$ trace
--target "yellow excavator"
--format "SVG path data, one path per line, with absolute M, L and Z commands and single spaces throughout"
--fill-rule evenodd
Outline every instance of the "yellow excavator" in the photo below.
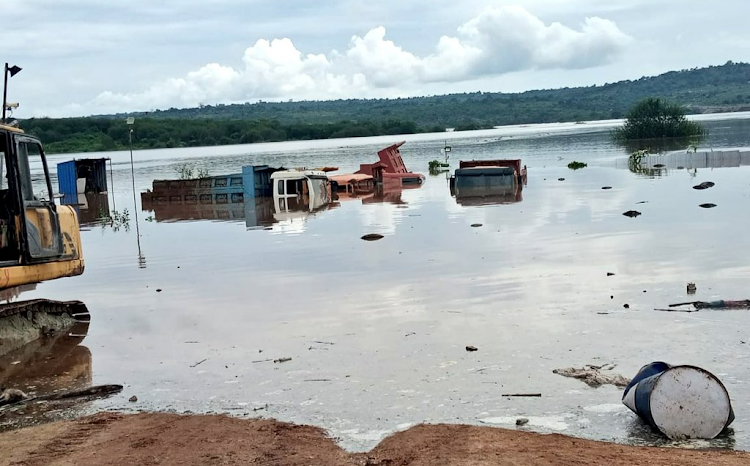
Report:
M 38 283 L 43 281 L 82 274 L 84 269 L 79 226 L 76 211 L 69 206 L 55 204 L 48 165 L 41 142 L 17 128 L 0 124 L 0 290 Z M 39 313 L 78 316 L 88 314 L 82 302 L 58 302 L 40 299 L 33 300 L 0 304 L 0 318 L 21 315 L 37 323 L 35 314 Z M 43 180 L 37 176 L 36 180 L 45 182 L 46 196 L 34 194 L 31 161 L 41 161 L 44 171 Z M 0 355 L 4 347 L 0 337 Z

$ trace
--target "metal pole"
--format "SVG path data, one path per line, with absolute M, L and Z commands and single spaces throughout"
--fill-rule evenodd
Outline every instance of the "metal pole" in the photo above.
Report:
M 0 122 L 5 123 L 6 121 L 7 94 L 8 76 L 8 72 L 9 66 L 6 61 L 4 68 L 4 87 L 2 105 L 2 119 Z
M 113 169 L 112 160 L 113 159 L 109 158 L 110 172 L 110 185 L 111 183 L 110 191 L 112 194 L 113 209 L 116 210 L 116 204 L 114 188 L 113 175 Z
M 146 263 L 144 255 L 143 257 L 140 241 L 140 234 L 138 213 L 137 198 L 135 185 L 134 168 L 133 156 L 132 141 L 132 135 L 133 131 L 131 127 L 129 134 L 130 155 L 131 165 L 131 175 L 133 191 L 134 207 L 134 213 L 135 217 L 136 229 L 138 252 L 138 262 L 139 268 L 146 268 Z

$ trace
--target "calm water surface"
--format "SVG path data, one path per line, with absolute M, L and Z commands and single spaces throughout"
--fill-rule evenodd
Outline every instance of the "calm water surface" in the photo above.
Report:
M 514 426 L 517 416 L 529 417 L 528 429 L 631 443 L 659 443 L 620 402 L 621 390 L 609 385 L 596 389 L 552 373 L 555 368 L 615 362 L 616 371 L 631 378 L 641 365 L 656 360 L 699 365 L 718 375 L 729 389 L 737 417 L 733 436 L 709 444 L 750 450 L 750 312 L 737 311 L 678 314 L 653 311 L 677 301 L 750 298 L 750 167 L 664 171 L 653 177 L 622 169 L 625 152 L 609 142 L 610 122 L 576 125 L 538 125 L 469 133 L 409 136 L 401 151 L 408 168 L 423 173 L 450 137 L 452 169 L 462 159 L 521 157 L 530 172 L 521 203 L 483 206 L 459 205 L 450 194 L 445 174 L 429 177 L 423 187 L 389 195 L 387 203 L 343 200 L 334 208 L 255 230 L 243 221 L 171 221 L 133 204 L 128 153 L 113 153 L 114 195 L 108 208 L 129 211 L 129 230 L 91 225 L 82 233 L 86 263 L 85 275 L 39 284 L 20 298 L 82 299 L 93 315 L 88 334 L 75 351 L 67 345 L 46 377 L 76 379 L 69 384 L 125 384 L 123 394 L 57 414 L 65 416 L 101 409 L 224 412 L 240 416 L 264 416 L 325 427 L 349 449 L 368 449 L 389 433 L 423 421 Z M 176 178 L 175 167 L 186 162 L 215 174 L 239 172 L 242 165 L 339 166 L 344 173 L 376 159 L 376 151 L 399 137 L 135 152 L 136 191 L 149 189 L 154 179 Z M 708 118 L 711 135 L 699 150 L 750 147 L 750 120 L 744 115 L 730 119 Z M 51 389 L 38 360 L 14 371 L 19 388 Z M 542 398 L 504 398 L 503 393 L 542 393 Z M 573 159 L 589 163 L 588 168 L 574 172 L 565 167 Z M 698 192 L 691 187 L 706 180 L 716 182 L 715 188 Z M 377 243 L 359 240 L 367 232 L 386 235 Z M 698 284 L 695 298 L 686 296 L 687 281 Z M 632 208 L 643 213 L 633 220 L 621 214 Z M 466 353 L 465 345 L 477 346 L 478 352 Z M 716 203 L 713 209 L 700 209 L 702 203 Z M 55 156 L 52 165 L 71 156 Z

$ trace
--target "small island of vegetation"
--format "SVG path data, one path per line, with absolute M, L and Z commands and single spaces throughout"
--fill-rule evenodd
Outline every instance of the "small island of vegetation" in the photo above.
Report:
M 654 139 L 704 137 L 707 131 L 698 123 L 687 119 L 685 109 L 679 105 L 660 98 L 647 98 L 637 103 L 627 114 L 625 124 L 614 131 L 614 138 L 619 141 L 645 140 Z

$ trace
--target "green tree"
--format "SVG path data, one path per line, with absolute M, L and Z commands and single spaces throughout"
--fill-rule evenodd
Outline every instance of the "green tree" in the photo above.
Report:
M 684 138 L 705 135 L 705 130 L 699 123 L 690 121 L 686 117 L 686 111 L 682 106 L 660 98 L 646 98 L 635 105 L 627 114 L 625 123 L 622 127 L 615 130 L 615 138 L 622 140 L 653 139 L 668 138 Z

